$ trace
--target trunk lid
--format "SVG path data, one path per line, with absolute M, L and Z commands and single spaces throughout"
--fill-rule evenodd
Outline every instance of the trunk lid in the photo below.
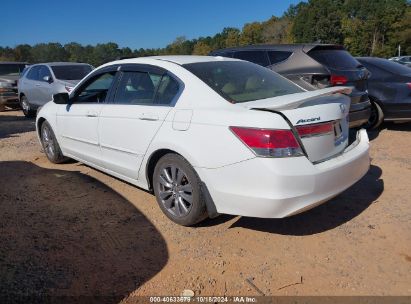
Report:
M 253 110 L 266 110 L 281 113 L 288 121 L 292 126 L 299 139 L 303 149 L 305 150 L 310 161 L 314 163 L 323 161 L 333 157 L 339 154 L 347 147 L 349 131 L 348 114 L 351 101 L 349 97 L 340 93 L 349 93 L 351 89 L 344 87 L 335 87 L 319 90 L 293 94 L 243 103 L 241 105 Z

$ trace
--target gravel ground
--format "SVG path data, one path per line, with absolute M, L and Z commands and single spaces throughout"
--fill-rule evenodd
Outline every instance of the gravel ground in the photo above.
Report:
M 181 227 L 170 222 L 161 212 L 153 196 L 147 192 L 74 161 L 58 166 L 48 162 L 36 138 L 33 120 L 26 119 L 17 111 L 0 112 L 0 295 L 7 296 L 41 295 L 60 296 L 96 295 L 111 296 L 112 302 L 133 302 L 133 295 L 180 295 L 184 289 L 191 289 L 198 295 L 242 295 L 259 296 L 259 292 L 250 281 L 265 295 L 411 295 L 411 124 L 386 124 L 381 131 L 370 133 L 372 165 L 366 176 L 351 188 L 329 202 L 303 214 L 285 219 L 258 219 L 223 215 L 192 228 Z

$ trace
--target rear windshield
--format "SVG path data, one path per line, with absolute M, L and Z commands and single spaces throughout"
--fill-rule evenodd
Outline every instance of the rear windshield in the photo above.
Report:
M 332 69 L 339 70 L 355 69 L 362 66 L 355 58 L 351 56 L 351 54 L 344 50 L 331 49 L 327 50 L 318 50 L 314 49 L 307 54 L 320 63 Z
M 20 75 L 26 66 L 25 64 L 0 64 L 0 75 L 4 75 L 16 76 Z
M 51 67 L 56 78 L 62 80 L 80 80 L 90 72 L 92 71 L 92 67 L 89 65 L 84 64 L 86 65 L 71 65 L 51 66 Z
M 302 92 L 303 90 L 288 80 L 276 73 L 268 69 L 252 63 L 240 61 L 223 61 L 219 62 L 209 62 L 186 64 L 183 66 L 198 77 L 214 90 L 231 103 L 238 103 L 268 98 L 280 96 L 289 94 Z
M 403 75 L 410 75 L 411 73 L 411 68 L 405 65 L 403 65 L 397 62 L 383 59 L 376 59 L 370 62 L 370 63 L 388 72 L 390 72 L 394 74 Z

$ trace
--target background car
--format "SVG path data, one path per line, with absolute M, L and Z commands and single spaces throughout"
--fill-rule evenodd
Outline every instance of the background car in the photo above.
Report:
M 372 105 L 372 113 L 368 123 L 370 128 L 377 128 L 384 120 L 389 121 L 411 121 L 411 68 L 400 64 L 394 61 L 387 60 L 382 58 L 370 57 L 359 57 L 356 59 L 367 68 L 371 73 L 368 83 L 368 90 Z
M 18 84 L 18 95 L 23 112 L 26 117 L 31 117 L 35 115 L 37 108 L 43 105 L 52 99 L 53 94 L 64 92 L 70 92 L 77 83 L 93 69 L 91 65 L 82 63 L 62 62 L 54 62 L 52 63 L 43 63 L 30 66 L 23 74 Z
M 401 64 L 409 66 L 410 64 L 411 66 L 411 56 L 400 56 L 398 57 L 394 57 L 389 59 L 396 62 L 397 62 Z
M 282 45 L 256 45 L 217 50 L 210 53 L 210 55 L 236 58 L 252 62 L 268 68 L 279 73 L 308 91 L 333 86 L 352 86 L 350 113 L 350 127 L 359 127 L 367 123 L 369 117 L 371 112 L 371 107 L 367 93 L 367 82 L 368 72 L 364 67 L 341 46 L 335 45 L 313 44 L 287 44 Z
M 11 106 L 13 107 L 18 106 L 17 82 L 22 72 L 28 64 L 23 62 L 0 62 L 0 111 L 4 111 L 5 106 Z
M 70 157 L 145 189 L 153 191 L 164 214 L 175 222 L 184 225 L 192 225 L 206 218 L 221 213 L 259 217 L 284 217 L 310 209 L 342 192 L 361 178 L 369 168 L 369 146 L 367 134 L 364 129 L 357 132 L 357 137 L 350 141 L 347 118 L 350 98 L 342 92 L 348 88 L 329 88 L 307 92 L 285 78 L 256 64 L 235 59 L 204 56 L 159 56 L 116 61 L 99 67 L 82 80 L 70 94 L 62 93 L 54 95 L 53 100 L 42 107 L 37 115 L 36 126 L 43 149 L 51 162 L 60 163 Z

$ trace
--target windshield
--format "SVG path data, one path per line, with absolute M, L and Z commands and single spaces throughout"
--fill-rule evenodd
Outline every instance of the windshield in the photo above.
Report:
M 25 64 L 0 64 L 0 75 L 18 76 L 23 70 L 26 66 Z
M 69 65 L 51 66 L 51 67 L 56 78 L 62 80 L 80 80 L 90 72 L 92 71 L 92 67 L 89 65 L 83 64 L 85 65 Z
M 314 49 L 307 54 L 320 63 L 328 67 L 336 70 L 340 70 L 355 69 L 361 67 L 361 64 L 345 50 L 329 49 Z
M 183 66 L 198 77 L 223 97 L 232 103 L 238 103 L 274 97 L 295 93 L 303 92 L 303 90 L 288 80 L 276 73 L 268 69 L 249 62 L 239 61 L 224 61 L 218 62 L 215 61 L 211 62 L 207 62 L 187 64 Z

